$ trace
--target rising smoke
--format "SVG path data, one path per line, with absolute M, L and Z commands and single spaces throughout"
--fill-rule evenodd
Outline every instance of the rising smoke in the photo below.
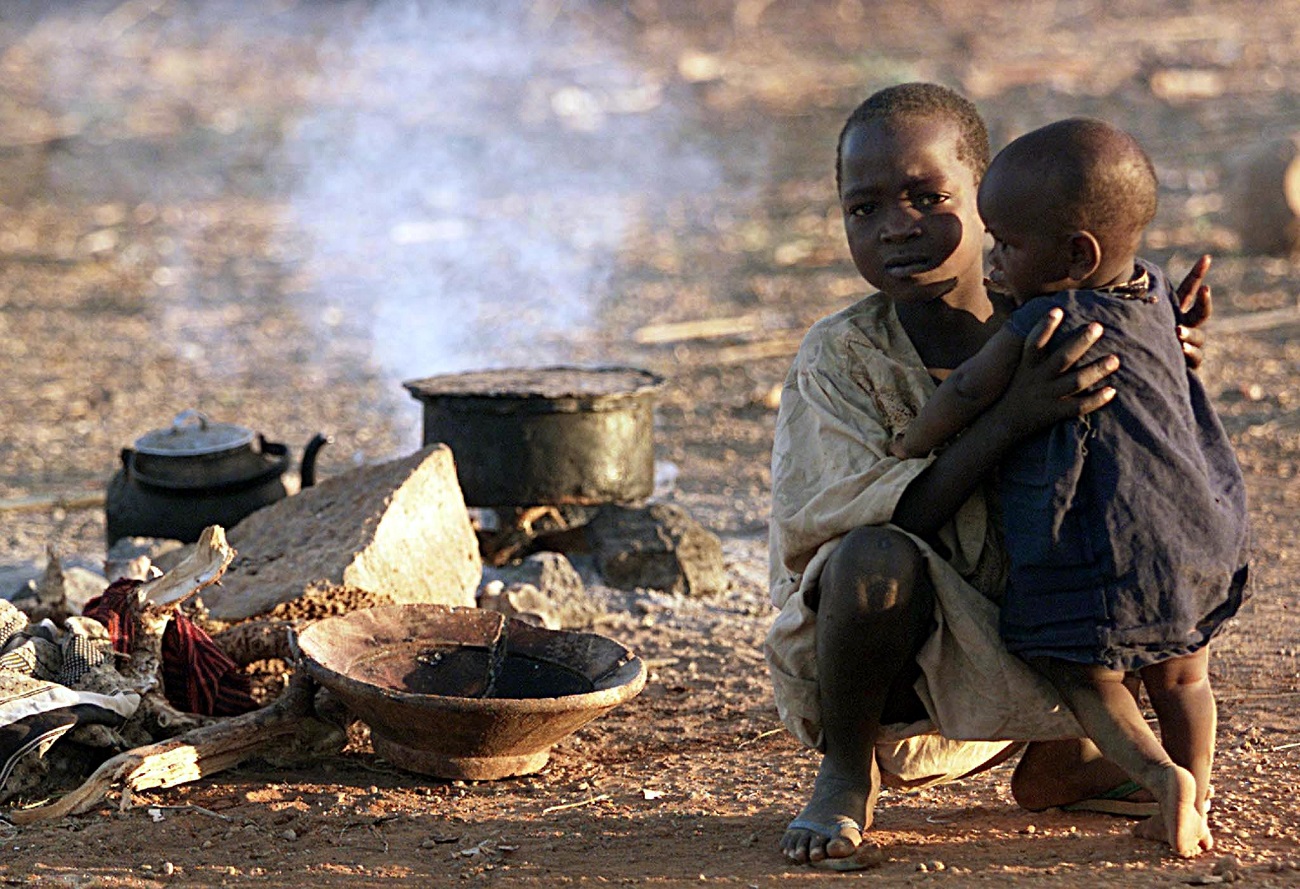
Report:
M 644 231 L 648 215 L 674 194 L 700 194 L 717 186 L 716 162 L 682 136 L 685 116 L 668 101 L 663 84 L 608 37 L 589 30 L 581 4 L 379 2 L 343 24 L 320 45 L 318 94 L 337 98 L 319 103 L 297 123 L 283 145 L 288 164 L 298 171 L 291 202 L 297 223 L 312 241 L 313 306 L 306 308 L 325 324 L 368 324 L 376 361 L 392 380 L 497 366 L 573 363 L 574 345 L 599 324 L 599 306 L 612 299 L 611 276 L 629 239 Z

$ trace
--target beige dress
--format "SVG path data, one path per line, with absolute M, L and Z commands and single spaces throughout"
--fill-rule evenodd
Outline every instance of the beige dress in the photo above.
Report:
M 777 614 L 765 645 L 778 711 L 787 728 L 808 746 L 822 746 L 816 667 L 815 615 L 805 604 L 805 592 L 815 589 L 822 568 L 844 534 L 860 526 L 888 526 L 902 491 L 934 458 L 899 461 L 887 452 L 894 434 L 904 428 L 936 387 L 899 321 L 889 298 L 876 293 L 814 325 L 804 340 L 785 383 L 775 433 L 772 462 L 773 503 L 770 530 L 770 591 Z M 998 600 L 1005 582 L 1005 560 L 995 523 L 989 520 L 983 494 L 976 492 L 938 535 L 947 557 L 909 533 L 925 557 L 935 593 L 935 630 L 916 658 L 922 671 L 915 688 L 931 718 L 915 724 L 887 726 L 876 753 L 885 781 L 895 786 L 917 787 L 961 777 L 1005 750 L 1009 742 L 1080 736 L 1078 724 L 1048 683 L 1004 649 L 998 634 Z

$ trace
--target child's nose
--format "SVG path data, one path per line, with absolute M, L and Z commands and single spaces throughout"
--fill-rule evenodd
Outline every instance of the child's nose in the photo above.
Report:
M 921 217 L 920 212 L 909 203 L 900 203 L 887 208 L 885 220 L 881 230 L 881 237 L 887 240 L 905 239 L 915 235 L 919 230 L 918 222 Z

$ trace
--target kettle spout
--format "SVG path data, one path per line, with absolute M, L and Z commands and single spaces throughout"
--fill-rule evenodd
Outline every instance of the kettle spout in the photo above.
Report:
M 315 485 L 315 464 L 318 453 L 322 447 L 333 442 L 333 437 L 322 433 L 316 433 L 306 446 L 303 453 L 300 472 L 301 488 L 307 488 Z

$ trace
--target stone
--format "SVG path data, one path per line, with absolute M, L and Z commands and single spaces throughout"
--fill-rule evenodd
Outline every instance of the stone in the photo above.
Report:
M 532 554 L 519 563 L 498 568 L 486 568 L 479 596 L 479 606 L 526 620 L 549 629 L 580 629 L 592 626 L 606 611 L 604 606 L 589 596 L 578 572 L 563 554 L 549 551 Z
M 608 585 L 625 590 L 648 589 L 695 596 L 721 593 L 727 586 L 720 539 L 676 505 L 659 503 L 643 507 L 606 505 L 586 527 L 597 566 Z
M 473 606 L 482 570 L 482 562 L 449 447 L 437 443 L 405 457 L 336 475 L 250 514 L 228 532 L 228 541 L 239 553 L 219 586 L 203 590 L 202 599 L 211 617 L 223 621 L 240 620 L 264 613 L 313 591 L 333 586 L 365 590 L 399 604 L 416 603 Z
M 1242 250 L 1247 253 L 1282 256 L 1300 256 L 1300 132 L 1265 142 L 1248 150 L 1235 164 L 1228 196 L 1228 216 L 1240 240 Z

